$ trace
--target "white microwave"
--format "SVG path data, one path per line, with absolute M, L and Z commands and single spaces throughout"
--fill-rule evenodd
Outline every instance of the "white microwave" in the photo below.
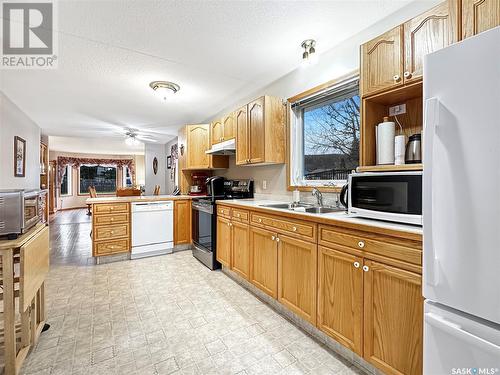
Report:
M 349 176 L 348 195 L 348 212 L 361 217 L 401 223 L 418 225 L 422 225 L 422 171 L 409 171 L 407 172 L 380 172 L 354 173 Z

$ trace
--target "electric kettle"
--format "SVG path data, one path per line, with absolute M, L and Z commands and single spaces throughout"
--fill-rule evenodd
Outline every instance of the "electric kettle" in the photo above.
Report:
M 422 162 L 421 151 L 421 134 L 417 133 L 410 136 L 408 142 L 406 146 L 405 159 L 405 164 L 413 164 Z

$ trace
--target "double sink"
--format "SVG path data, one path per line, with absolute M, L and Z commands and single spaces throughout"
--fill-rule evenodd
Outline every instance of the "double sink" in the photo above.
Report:
M 300 203 L 296 204 L 288 203 L 280 203 L 278 204 L 268 204 L 260 205 L 260 207 L 279 209 L 290 211 L 304 212 L 308 213 L 317 214 L 322 214 L 338 212 L 345 211 L 342 207 L 313 206 L 308 204 Z

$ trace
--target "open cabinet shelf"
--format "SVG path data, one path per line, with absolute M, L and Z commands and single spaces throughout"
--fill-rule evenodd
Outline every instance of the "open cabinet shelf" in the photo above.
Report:
M 393 165 L 387 166 L 383 165 L 378 167 L 376 164 L 376 138 L 375 131 L 378 124 L 382 122 L 384 117 L 389 115 L 389 107 L 406 103 L 406 113 L 397 116 L 398 119 L 402 126 L 407 142 L 410 135 L 417 133 L 421 133 L 423 126 L 423 85 L 421 80 L 401 87 L 362 99 L 361 112 L 362 116 L 361 133 L 361 151 L 359 171 L 378 170 L 415 170 L 422 169 L 421 163 L 419 169 L 416 164 L 397 166 Z M 400 133 L 398 124 L 396 122 L 396 134 Z M 390 117 L 391 121 L 395 121 L 394 117 Z
M 365 166 L 361 166 L 357 168 L 357 172 L 385 172 L 396 171 L 394 172 L 401 171 L 418 171 L 423 170 L 423 164 L 417 163 L 416 164 L 394 165 L 383 165 Z

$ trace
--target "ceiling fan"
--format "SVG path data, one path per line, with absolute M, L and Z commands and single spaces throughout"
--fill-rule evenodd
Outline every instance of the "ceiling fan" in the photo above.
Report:
M 141 130 L 133 128 L 125 128 L 124 130 L 125 142 L 127 145 L 132 146 L 138 145 L 141 142 L 151 142 L 155 143 L 159 141 L 154 137 L 151 135 L 147 134 L 148 130 Z

